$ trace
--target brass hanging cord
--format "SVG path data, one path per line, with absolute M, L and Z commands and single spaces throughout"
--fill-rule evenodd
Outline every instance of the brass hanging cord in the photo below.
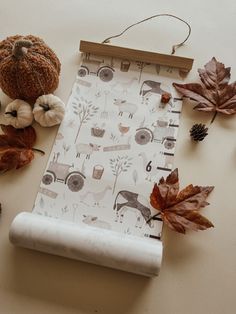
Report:
M 116 35 L 111 36 L 105 39 L 102 43 L 109 43 L 111 39 L 116 38 L 121 36 L 127 31 L 131 28 L 137 25 L 152 19 L 155 18 L 163 16 L 171 17 L 181 21 L 182 22 L 187 25 L 188 29 L 188 34 L 186 38 L 180 43 L 176 44 L 172 46 L 172 50 L 171 55 L 175 54 L 176 50 L 177 49 L 182 46 L 184 45 L 190 36 L 191 32 L 191 27 L 189 23 L 182 19 L 174 15 L 170 14 L 157 14 L 150 17 L 144 19 L 133 24 L 129 26 L 120 33 Z

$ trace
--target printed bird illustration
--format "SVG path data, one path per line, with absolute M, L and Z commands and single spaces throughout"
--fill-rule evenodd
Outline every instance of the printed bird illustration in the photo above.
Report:
M 118 126 L 120 132 L 123 137 L 125 133 L 126 134 L 130 129 L 130 127 L 128 126 L 123 126 L 122 123 L 119 123 Z

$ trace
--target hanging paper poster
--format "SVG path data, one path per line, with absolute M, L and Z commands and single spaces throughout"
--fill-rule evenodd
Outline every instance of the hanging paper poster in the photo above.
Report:
M 178 69 L 141 62 L 84 54 L 82 58 L 67 106 L 67 113 L 59 129 L 38 193 L 33 211 L 34 219 L 29 225 L 33 234 L 38 225 L 39 230 L 36 237 L 41 238 L 40 243 L 35 240 L 27 246 L 55 254 L 76 258 L 112 267 L 149 275 L 156 274 L 160 266 L 162 251 L 161 241 L 162 223 L 160 219 L 151 219 L 156 212 L 149 202 L 149 197 L 154 184 L 163 176 L 167 176 L 173 167 L 181 107 L 181 102 L 171 84 L 181 79 Z M 71 232 L 87 232 L 81 243 L 82 235 L 78 235 L 76 244 Z M 90 245 L 94 246 L 89 256 L 84 253 Z M 87 243 L 86 249 L 78 246 Z M 94 234 L 90 239 L 89 230 Z M 60 249 L 55 243 L 61 242 Z M 50 228 L 56 230 L 52 235 Z M 36 214 L 40 222 L 37 224 Z M 66 227 L 62 227 L 63 223 L 67 223 Z M 62 234 L 67 232 L 67 238 Z M 92 258 L 93 253 L 96 258 Z

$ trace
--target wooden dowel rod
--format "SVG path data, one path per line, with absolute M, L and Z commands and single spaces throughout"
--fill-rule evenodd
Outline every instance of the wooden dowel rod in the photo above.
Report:
M 189 72 L 192 68 L 193 63 L 194 59 L 183 57 L 171 55 L 162 54 L 153 52 L 139 50 L 122 47 L 92 42 L 80 40 L 80 51 L 85 53 L 89 53 L 97 55 L 104 56 L 116 57 L 118 58 L 144 62 L 162 65 L 177 68 L 183 71 Z

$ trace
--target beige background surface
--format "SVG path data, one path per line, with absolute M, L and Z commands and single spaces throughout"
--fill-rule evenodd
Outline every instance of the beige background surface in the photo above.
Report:
M 159 277 L 151 280 L 142 277 L 27 250 L 12 247 L 8 239 L 9 226 L 15 215 L 23 210 L 31 210 L 39 183 L 56 133 L 56 129 L 43 129 L 37 126 L 38 137 L 37 146 L 48 153 L 43 157 L 38 155 L 29 167 L 15 172 L 11 172 L 0 176 L 0 197 L 3 207 L 3 213 L 0 222 L 0 314 L 48 314 L 61 313 L 148 314 L 233 314 L 236 310 L 235 292 L 236 288 L 236 165 L 236 117 L 228 117 L 218 116 L 211 128 L 208 136 L 203 143 L 196 145 L 189 140 L 188 130 L 195 121 L 209 123 L 211 116 L 195 112 L 186 104 L 183 109 L 175 165 L 179 167 L 182 186 L 191 182 L 195 184 L 212 185 L 216 187 L 209 199 L 211 205 L 202 212 L 214 222 L 216 229 L 182 236 L 165 229 L 163 266 Z M 62 62 L 62 70 L 60 86 L 56 93 L 66 102 L 74 79 L 78 57 L 77 52 L 80 39 L 100 41 L 111 34 L 115 34 L 131 23 L 156 13 L 172 13 L 184 18 L 191 23 L 193 31 L 188 44 L 176 53 L 195 58 L 194 68 L 188 78 L 189 82 L 198 80 L 197 68 L 202 67 L 213 55 L 232 69 L 232 78 L 236 81 L 236 49 L 235 36 L 236 2 L 232 0 L 168 1 L 148 0 L 144 1 L 126 0 L 63 0 L 18 1 L 8 0 L 0 0 L 0 40 L 8 35 L 32 33 L 41 37 L 56 51 Z M 185 26 L 162 17 L 159 21 L 154 20 L 129 32 L 123 39 L 117 40 L 112 43 L 133 47 L 169 52 L 172 43 L 180 41 L 186 34 Z M 0 94 L 4 108 L 9 99 Z

